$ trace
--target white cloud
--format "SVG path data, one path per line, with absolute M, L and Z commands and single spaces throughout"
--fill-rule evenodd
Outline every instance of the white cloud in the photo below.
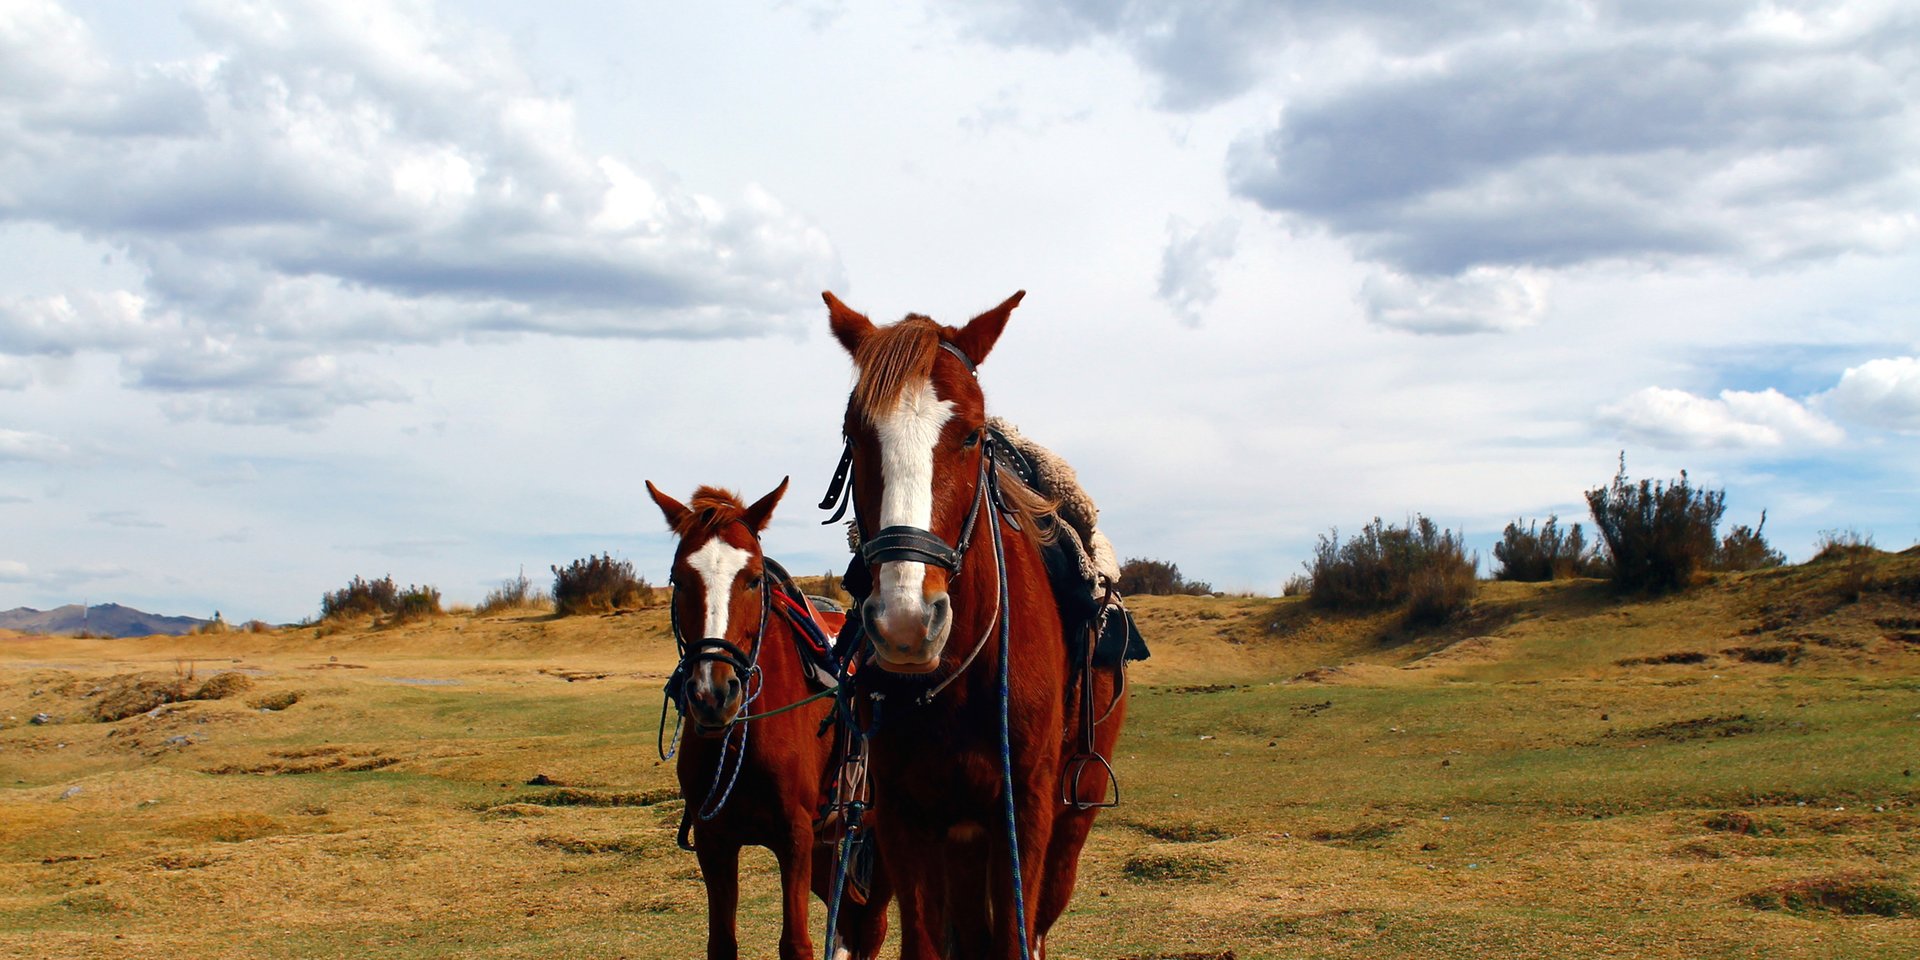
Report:
M 1679 390 L 1648 386 L 1620 402 L 1602 408 L 1599 418 L 1626 438 L 1668 449 L 1780 450 L 1784 448 L 1830 445 L 1844 440 L 1844 430 L 1793 399 L 1773 389 L 1755 392 L 1724 390 L 1714 399 Z
M 1538 324 L 1547 309 L 1548 282 L 1535 271 L 1479 267 L 1456 276 L 1422 277 L 1384 270 L 1371 273 L 1363 283 L 1359 294 L 1368 320 L 1382 326 L 1421 334 L 1459 334 L 1513 331 Z
M 121 249 L 146 272 L 145 289 L 84 292 L 0 304 L 0 352 L 21 355 L 106 351 L 121 355 L 133 385 L 192 396 L 168 410 L 232 421 L 313 420 L 341 405 L 400 398 L 403 388 L 356 379 L 338 353 L 390 343 L 437 342 L 484 332 L 535 331 L 594 337 L 749 336 L 773 329 L 843 275 L 823 232 L 750 184 L 733 203 L 695 194 L 622 158 L 594 155 L 579 142 L 571 102 L 546 92 L 519 64 L 506 42 L 423 3 L 377 6 L 308 2 L 208 3 L 188 17 L 202 52 L 175 61 L 118 63 L 103 54 L 83 22 L 52 3 L 20 0 L 0 27 L 0 220 L 40 223 Z
M 1230 189 L 1298 227 L 1326 232 L 1360 258 L 1394 274 L 1483 286 L 1476 269 L 1554 271 L 1596 264 L 1691 265 L 1750 271 L 1853 253 L 1881 254 L 1908 249 L 1920 232 L 1920 61 L 1909 54 L 1920 41 L 1920 23 L 1904 5 L 1876 0 L 1833 0 L 1784 8 L 1757 0 L 1661 4 L 1547 4 L 1499 0 L 1385 6 L 1305 0 L 1238 0 L 1177 4 L 1134 0 L 1000 0 L 954 8 L 977 34 L 999 44 L 1057 49 L 1102 42 L 1114 44 L 1160 84 L 1164 109 L 1196 113 L 1245 96 L 1278 104 L 1278 120 L 1245 132 L 1228 153 Z M 1417 331 L 1440 329 L 1513 329 L 1525 322 L 1481 323 L 1420 309 L 1401 323 L 1377 312 L 1379 323 Z
M 1872 426 L 1904 431 L 1920 431 L 1920 357 L 1895 357 L 1871 360 L 1857 367 L 1848 368 L 1834 388 L 1819 397 L 1826 406 L 1847 419 Z
M 51 463 L 63 461 L 70 455 L 70 449 L 66 444 L 53 437 L 40 433 L 0 428 L 0 462 L 19 461 Z
M 1231 219 L 1195 227 L 1176 217 L 1169 221 L 1167 244 L 1163 250 L 1157 295 L 1179 314 L 1183 323 L 1189 326 L 1200 326 L 1204 310 L 1218 295 L 1215 273 L 1219 264 L 1234 257 L 1239 224 Z
M 0 390 L 21 390 L 32 384 L 34 380 L 31 368 L 23 359 L 0 355 Z

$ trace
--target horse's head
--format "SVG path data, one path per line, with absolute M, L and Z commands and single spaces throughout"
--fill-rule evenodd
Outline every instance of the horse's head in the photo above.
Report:
M 854 360 L 858 376 L 845 413 L 844 431 L 853 449 L 854 501 L 863 541 L 863 555 L 875 569 L 874 590 L 860 610 L 880 666 L 893 672 L 926 673 L 937 669 L 953 623 L 947 580 L 959 563 L 954 550 L 970 532 L 968 520 L 979 498 L 986 444 L 984 399 L 973 370 L 990 352 L 1024 291 L 956 329 L 923 316 L 911 315 L 893 325 L 879 327 L 826 292 L 832 331 Z
M 755 586 L 763 575 L 764 563 L 759 538 L 788 484 L 785 479 L 777 488 L 748 507 L 729 491 L 703 485 L 685 506 L 647 482 L 646 488 L 678 538 L 671 574 L 674 601 L 671 613 L 677 637 L 687 639 L 681 705 L 699 730 L 709 731 L 726 726 L 739 713 L 761 636 L 763 601 Z

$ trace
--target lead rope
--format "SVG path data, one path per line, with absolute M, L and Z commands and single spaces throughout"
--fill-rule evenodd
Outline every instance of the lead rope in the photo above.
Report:
M 1020 858 L 1012 769 L 1010 723 L 1010 624 L 1007 574 L 1005 568 L 1000 519 L 998 511 L 989 511 L 994 514 L 990 521 L 996 568 L 1000 629 L 999 710 L 1002 783 L 1016 921 L 1021 960 L 1028 960 L 1032 955 L 1028 940 L 1023 875 Z

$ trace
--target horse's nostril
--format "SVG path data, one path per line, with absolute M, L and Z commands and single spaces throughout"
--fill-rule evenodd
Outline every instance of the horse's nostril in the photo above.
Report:
M 740 683 L 738 679 L 734 677 L 729 677 L 726 682 L 727 692 L 727 699 L 731 700 L 739 694 L 740 690 Z

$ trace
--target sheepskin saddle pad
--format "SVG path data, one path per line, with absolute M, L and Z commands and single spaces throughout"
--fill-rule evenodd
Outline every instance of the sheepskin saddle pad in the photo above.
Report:
M 1121 576 L 1114 546 L 1098 528 L 1098 507 L 1080 483 L 1072 466 L 1054 452 L 1026 437 L 1016 426 L 1002 418 L 993 417 L 986 424 L 997 440 L 1015 455 L 1008 464 L 1027 486 L 1057 504 L 1055 536 L 1043 553 L 1069 640 L 1076 656 L 1081 656 L 1088 626 L 1101 616 L 1101 608 Z M 1109 611 L 1095 649 L 1095 662 L 1107 666 L 1125 660 L 1144 660 L 1151 654 L 1124 606 L 1115 602 Z

